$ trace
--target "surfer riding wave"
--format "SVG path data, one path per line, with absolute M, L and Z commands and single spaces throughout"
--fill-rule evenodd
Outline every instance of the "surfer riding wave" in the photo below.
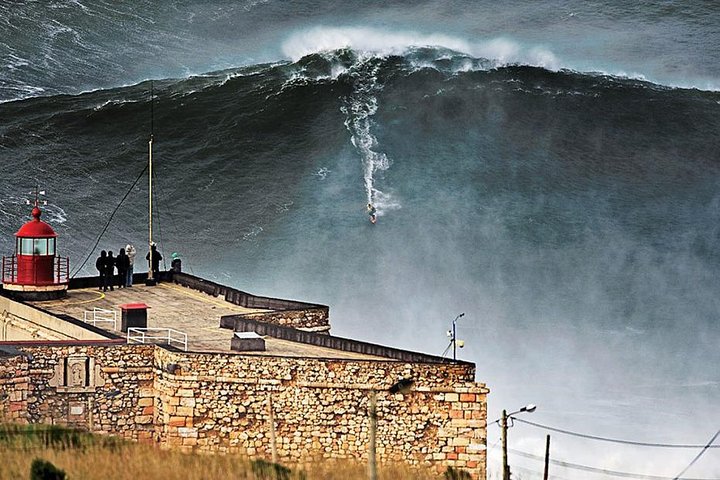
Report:
M 377 219 L 377 211 L 375 207 L 370 203 L 368 203 L 367 206 L 367 210 L 370 218 L 370 222 L 374 224 L 376 223 Z

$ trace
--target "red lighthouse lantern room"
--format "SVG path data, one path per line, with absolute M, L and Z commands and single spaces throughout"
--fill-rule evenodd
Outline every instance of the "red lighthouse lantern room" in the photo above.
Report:
M 67 257 L 56 257 L 56 243 L 57 235 L 50 225 L 40 220 L 41 212 L 36 199 L 32 213 L 33 219 L 22 226 L 15 235 L 16 239 L 15 254 L 9 257 L 3 256 L 2 265 L 2 275 L 3 289 L 14 296 L 30 300 L 45 300 L 58 298 L 65 295 L 68 287 L 69 271 L 69 261 Z

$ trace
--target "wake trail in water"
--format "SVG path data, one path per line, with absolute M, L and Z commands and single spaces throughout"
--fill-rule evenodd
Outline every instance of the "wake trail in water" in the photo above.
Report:
M 400 204 L 394 200 L 391 194 L 381 191 L 377 186 L 378 174 L 387 170 L 392 163 L 386 154 L 378 150 L 378 141 L 371 131 L 374 123 L 372 119 L 378 109 L 378 102 L 377 93 L 382 89 L 382 85 L 378 80 L 377 75 L 381 66 L 380 62 L 369 60 L 361 60 L 349 74 L 353 84 L 352 94 L 344 98 L 344 104 L 340 109 L 346 116 L 345 125 L 351 136 L 351 142 L 358 151 L 362 159 L 364 185 L 368 203 L 375 205 L 378 215 L 382 215 L 384 211 L 401 208 Z

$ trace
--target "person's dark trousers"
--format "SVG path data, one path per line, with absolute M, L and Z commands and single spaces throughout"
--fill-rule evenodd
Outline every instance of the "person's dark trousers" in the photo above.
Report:
M 120 271 L 119 269 L 117 279 L 117 284 L 118 288 L 123 288 L 125 285 L 127 277 L 127 272 L 125 271 Z
M 111 288 L 111 280 L 109 275 L 105 273 L 101 273 L 103 274 L 100 274 L 100 283 L 103 291 L 107 291 L 107 290 L 110 285 Z

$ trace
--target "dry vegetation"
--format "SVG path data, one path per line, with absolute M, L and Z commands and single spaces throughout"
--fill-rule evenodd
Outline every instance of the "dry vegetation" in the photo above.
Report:
M 66 472 L 68 480 L 206 480 L 229 479 L 266 480 L 287 479 L 358 480 L 367 478 L 366 465 L 351 461 L 323 461 L 293 471 L 288 477 L 264 474 L 254 467 L 250 459 L 236 455 L 186 454 L 174 451 L 161 450 L 153 446 L 120 441 L 46 426 L 14 426 L 5 424 L 0 426 L 0 480 L 17 480 L 28 479 L 32 461 L 37 458 L 48 461 Z M 381 480 L 413 480 L 438 479 L 432 472 L 412 470 L 404 466 L 380 466 L 379 476 Z

